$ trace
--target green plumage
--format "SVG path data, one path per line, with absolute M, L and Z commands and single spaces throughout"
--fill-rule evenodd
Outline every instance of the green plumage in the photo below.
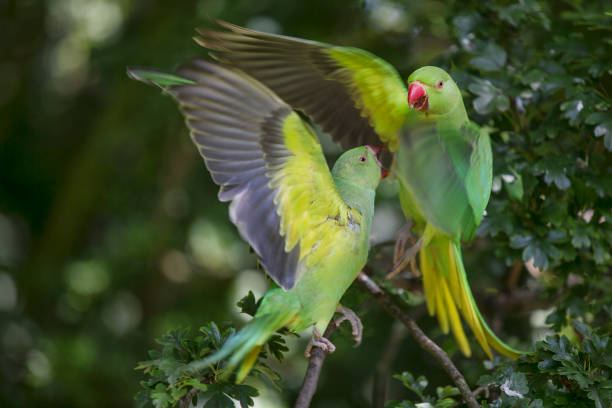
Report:
M 401 205 L 405 215 L 415 221 L 417 231 L 423 235 L 423 247 L 419 255 L 429 311 L 437 316 L 444 331 L 452 330 L 466 356 L 471 353 L 459 316 L 461 314 L 486 352 L 490 355 L 489 345 L 506 356 L 517 357 L 520 353 L 499 340 L 491 331 L 479 312 L 470 290 L 461 255 L 460 242 L 472 240 L 481 221 L 490 196 L 492 176 L 492 157 L 489 135 L 468 119 L 459 89 L 447 73 L 437 67 L 424 67 L 414 72 L 407 82 L 421 87 L 421 93 L 407 89 L 395 70 L 384 61 L 365 51 L 288 37 L 262 33 L 217 21 L 226 31 L 199 30 L 202 37 L 195 39 L 198 43 L 214 51 L 211 55 L 221 61 L 239 68 L 268 86 L 294 108 L 302 110 L 344 147 L 348 149 L 363 143 L 384 143 L 395 153 L 394 170 L 399 181 Z
M 381 177 L 381 171 L 373 151 L 367 147 L 357 147 L 346 152 L 338 159 L 331 174 L 318 141 L 311 130 L 290 107 L 259 82 L 236 70 L 201 60 L 194 60 L 191 66 L 180 69 L 176 75 L 143 69 L 128 69 L 128 75 L 134 79 L 158 86 L 177 100 L 191 132 L 192 139 L 202 155 L 214 181 L 221 186 L 218 199 L 231 202 L 230 217 L 245 240 L 253 247 L 266 271 L 279 286 L 267 292 L 254 318 L 216 353 L 204 360 L 193 364 L 193 368 L 209 365 L 230 356 L 226 372 L 231 372 L 242 361 L 237 377 L 239 382 L 248 374 L 262 346 L 276 330 L 284 327 L 297 332 L 313 325 L 322 333 L 333 316 L 341 297 L 367 261 L 369 233 L 373 215 L 375 191 Z

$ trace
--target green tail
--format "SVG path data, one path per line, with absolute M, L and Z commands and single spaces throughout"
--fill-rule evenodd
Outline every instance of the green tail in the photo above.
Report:
M 198 370 L 216 363 L 231 355 L 222 375 L 223 379 L 231 374 L 239 363 L 242 362 L 238 371 L 236 381 L 238 383 L 242 382 L 251 370 L 257 359 L 258 354 L 265 343 L 276 331 L 289 323 L 295 318 L 296 312 L 290 309 L 285 309 L 277 312 L 264 314 L 257 316 L 225 343 L 223 347 L 215 353 L 201 360 L 193 362 L 189 364 L 189 369 L 194 370 Z
M 424 245 L 420 253 L 420 263 L 423 276 L 424 288 L 429 313 L 437 316 L 443 332 L 448 333 L 450 327 L 464 355 L 471 356 L 471 351 L 459 315 L 459 311 L 474 333 L 477 340 L 488 356 L 492 358 L 490 347 L 509 358 L 516 358 L 525 353 L 517 350 L 504 343 L 492 331 L 482 316 L 474 299 L 468 282 L 462 259 L 460 246 L 447 238 L 439 236 L 435 236 Z

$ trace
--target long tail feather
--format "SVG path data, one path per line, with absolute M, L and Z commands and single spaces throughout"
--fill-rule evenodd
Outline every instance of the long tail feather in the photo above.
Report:
M 525 353 L 511 347 L 499 339 L 490 328 L 482 316 L 474 299 L 468 282 L 459 246 L 449 239 L 441 237 L 436 237 L 427 242 L 421 250 L 420 259 L 421 271 L 423 275 L 424 288 L 429 314 L 437 316 L 442 330 L 445 334 L 451 329 L 463 354 L 467 356 L 471 356 L 471 350 L 458 313 L 464 318 L 467 324 L 472 330 L 478 342 L 488 356 L 492 359 L 491 348 L 510 358 L 516 358 Z
M 127 70 L 127 74 L 130 78 L 150 85 L 154 85 L 164 89 L 167 87 L 177 85 L 184 85 L 195 84 L 195 82 L 189 79 L 173 74 L 146 68 L 128 67 Z
M 189 364 L 189 369 L 194 370 L 198 370 L 216 363 L 232 355 L 224 369 L 223 377 L 226 377 L 233 372 L 237 365 L 242 362 L 238 372 L 236 382 L 241 382 L 248 374 L 252 368 L 262 347 L 274 332 L 283 327 L 295 318 L 295 311 L 285 309 L 277 312 L 257 316 L 226 342 L 222 348 L 215 353 L 201 360 L 195 361 Z

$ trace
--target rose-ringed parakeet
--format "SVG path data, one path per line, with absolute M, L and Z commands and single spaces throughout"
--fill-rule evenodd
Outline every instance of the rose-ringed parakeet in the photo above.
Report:
M 340 298 L 366 263 L 369 245 L 369 234 L 373 216 L 375 192 L 382 175 L 382 168 L 376 157 L 377 148 L 368 146 L 354 148 L 341 155 L 330 174 L 320 145 L 311 128 L 282 100 L 262 84 L 240 71 L 202 60 L 194 60 L 191 66 L 182 68 L 175 75 L 144 69 L 129 68 L 128 73 L 132 78 L 159 86 L 177 101 L 189 127 L 192 139 L 202 156 L 214 182 L 220 185 L 219 200 L 231 202 L 229 212 L 242 237 L 252 246 L 265 270 L 277 285 L 266 293 L 253 319 L 212 356 L 192 365 L 197 368 L 209 365 L 231 355 L 226 372 L 230 372 L 242 361 L 237 377 L 239 382 L 248 374 L 262 346 L 275 331 L 284 327 L 297 332 L 314 325 L 314 335 L 312 343 L 333 352 L 333 345 L 321 336 L 336 311 L 350 313 L 339 305 Z
M 437 316 L 443 331 L 452 330 L 462 352 L 469 356 L 471 351 L 459 317 L 460 312 L 484 350 L 491 357 L 490 347 L 511 358 L 522 354 L 496 337 L 480 313 L 471 292 L 462 260 L 460 242 L 472 239 L 481 220 L 490 195 L 492 176 L 492 154 L 488 134 L 468 119 L 460 91 L 450 76 L 444 70 L 434 67 L 423 67 L 409 76 L 407 89 L 396 70 L 383 60 L 363 50 L 259 32 L 218 21 L 227 31 L 198 30 L 202 37 L 194 39 L 201 45 L 212 50 L 212 57 L 240 69 L 264 83 L 294 108 L 302 111 L 345 148 L 366 144 L 384 143 L 395 154 L 394 169 L 399 182 L 401 207 L 406 216 L 415 222 L 417 231 L 421 234 L 419 257 L 428 311 Z

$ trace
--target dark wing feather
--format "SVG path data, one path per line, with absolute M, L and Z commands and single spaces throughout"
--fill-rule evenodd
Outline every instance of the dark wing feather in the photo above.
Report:
M 355 48 L 341 47 L 289 37 L 258 32 L 221 21 L 215 21 L 229 31 L 198 30 L 202 37 L 195 38 L 199 44 L 214 51 L 211 55 L 218 60 L 239 68 L 263 83 L 294 108 L 301 110 L 346 149 L 368 144 L 388 143 L 392 151 L 397 146 L 397 133 L 409 111 L 407 101 L 407 91 L 398 74 L 389 64 L 373 55 Z

